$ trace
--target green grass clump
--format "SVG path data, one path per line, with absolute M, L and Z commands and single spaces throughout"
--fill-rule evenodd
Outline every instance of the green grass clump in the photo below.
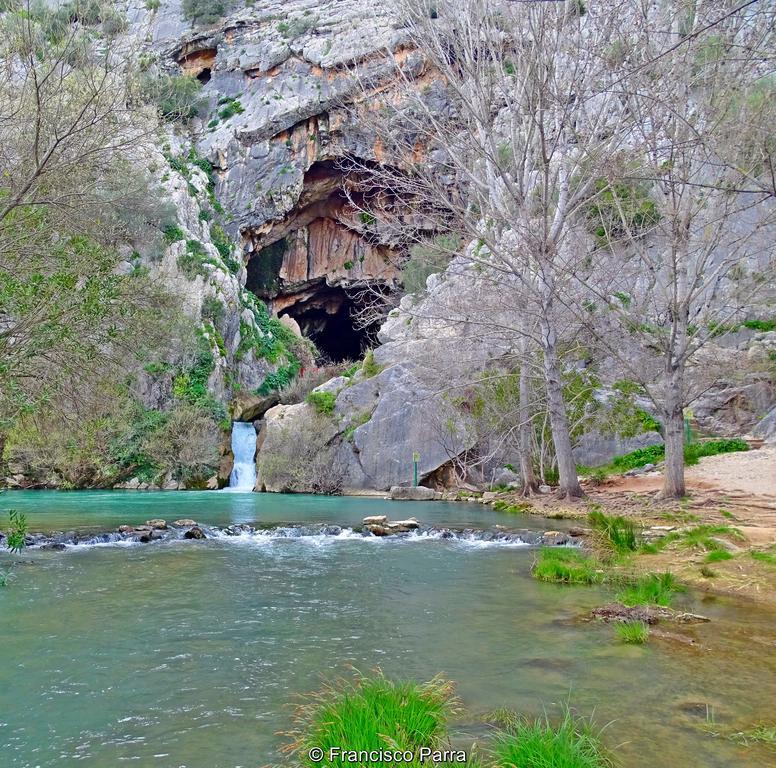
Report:
M 704 559 L 704 562 L 711 563 L 723 561 L 733 559 L 733 554 L 723 549 L 716 549 L 708 552 Z
M 496 768 L 604 768 L 612 764 L 602 748 L 600 735 L 587 720 L 575 718 L 566 708 L 561 722 L 554 726 L 548 718 L 532 720 L 520 718 L 510 726 L 509 731 L 497 737 L 492 752 Z
M 497 511 L 500 511 L 509 514 L 525 514 L 530 512 L 533 508 L 531 504 L 527 502 L 521 502 L 514 504 L 510 504 L 504 500 L 498 500 L 493 504 L 493 508 Z
M 314 407 L 319 414 L 331 415 L 333 412 L 336 400 L 336 395 L 332 392 L 320 391 L 308 393 L 306 398 L 306 402 Z
M 633 522 L 621 516 L 608 516 L 598 509 L 593 509 L 588 516 L 588 520 L 592 528 L 599 532 L 605 543 L 618 554 L 623 554 L 635 551 L 638 545 L 635 529 Z
M 554 547 L 556 548 L 544 548 L 540 550 L 532 571 L 534 578 L 542 581 L 573 584 L 591 584 L 601 581 L 601 574 L 597 572 L 597 563 L 592 557 L 584 555 L 578 550 L 571 548 Z
M 620 640 L 626 643 L 633 644 L 642 644 L 647 641 L 649 634 L 649 628 L 647 623 L 642 621 L 628 621 L 615 624 L 615 630 Z
M 651 574 L 637 578 L 617 593 L 617 600 L 627 606 L 632 607 L 638 605 L 656 605 L 665 607 L 669 606 L 677 593 L 683 590 L 673 574 L 667 572 L 660 574 Z
M 776 745 L 776 725 L 759 724 L 753 728 L 731 734 L 728 738 L 733 741 L 744 746 L 748 746 L 752 743 L 760 743 L 770 745 Z
M 371 349 L 367 351 L 361 367 L 364 378 L 370 378 L 381 372 L 382 366 L 377 364 L 374 358 L 374 353 Z
M 330 762 L 326 757 L 331 747 L 345 747 L 349 750 L 409 750 L 417 753 L 421 747 L 437 748 L 445 738 L 447 717 L 455 710 L 456 703 L 451 683 L 438 678 L 422 684 L 411 682 L 393 682 L 379 675 L 369 679 L 361 677 L 354 682 L 338 681 L 328 685 L 321 691 L 308 697 L 297 709 L 295 715 L 296 730 L 291 733 L 293 740 L 286 750 L 298 756 L 301 766 L 341 766 L 340 760 Z M 323 762 L 312 762 L 308 753 L 313 747 L 324 750 Z M 369 767 L 383 764 L 369 762 Z
M 765 564 L 776 566 L 776 554 L 768 552 L 762 551 L 749 551 L 752 558 L 760 562 L 767 563 Z
M 702 549 L 708 552 L 722 550 L 724 546 L 712 537 L 722 535 L 741 540 L 744 538 L 738 529 L 725 525 L 701 525 L 687 531 L 676 533 L 674 540 L 679 541 L 682 546 L 689 548 Z

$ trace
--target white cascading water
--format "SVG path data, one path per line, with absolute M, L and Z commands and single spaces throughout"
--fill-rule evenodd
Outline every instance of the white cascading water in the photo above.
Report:
M 256 481 L 256 474 L 255 457 L 257 436 L 253 424 L 249 422 L 233 422 L 231 444 L 234 457 L 234 466 L 229 478 L 229 489 L 239 491 L 252 491 Z

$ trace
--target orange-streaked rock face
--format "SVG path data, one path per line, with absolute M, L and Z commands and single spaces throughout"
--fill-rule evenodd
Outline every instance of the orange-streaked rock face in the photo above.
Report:
M 199 50 L 186 55 L 179 63 L 184 74 L 192 76 L 197 76 L 205 70 L 214 68 L 217 50 L 214 48 Z

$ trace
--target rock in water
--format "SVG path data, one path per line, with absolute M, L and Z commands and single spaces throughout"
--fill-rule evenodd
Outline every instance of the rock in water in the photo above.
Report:
M 188 527 L 197 526 L 197 522 L 191 519 L 180 519 L 173 521 L 172 525 L 176 527 Z
M 205 534 L 199 526 L 195 526 L 186 531 L 183 538 L 190 539 L 203 539 L 207 538 Z
M 153 530 L 167 530 L 167 524 L 165 520 L 161 519 L 146 520 L 146 525 L 150 526 Z
M 387 522 L 387 516 L 383 515 L 377 516 L 370 516 L 364 517 L 362 522 L 365 526 L 374 525 L 379 525 L 383 524 Z

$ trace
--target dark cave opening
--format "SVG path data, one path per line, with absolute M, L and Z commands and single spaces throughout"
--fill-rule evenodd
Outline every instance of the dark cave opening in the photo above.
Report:
M 355 305 L 353 301 L 342 288 L 324 288 L 308 301 L 299 302 L 287 307 L 281 314 L 290 316 L 298 323 L 303 334 L 314 342 L 320 353 L 320 357 L 330 362 L 341 362 L 347 360 L 359 360 L 373 343 L 377 327 L 370 326 L 362 329 L 355 324 L 352 314 Z
M 196 76 L 197 80 L 204 85 L 210 81 L 211 77 L 211 68 L 203 68 Z

